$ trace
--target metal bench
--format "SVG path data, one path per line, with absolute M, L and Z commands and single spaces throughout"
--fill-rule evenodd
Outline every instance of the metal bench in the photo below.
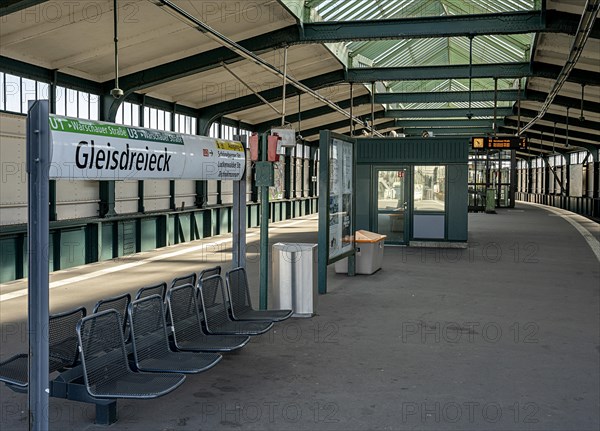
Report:
M 123 335 L 126 342 L 129 340 L 130 333 L 129 332 L 129 324 L 127 316 L 127 311 L 128 307 L 131 302 L 131 295 L 127 293 L 120 295 L 98 301 L 95 305 L 92 312 L 93 314 L 107 310 L 112 309 L 116 310 L 121 318 Z
M 188 284 L 194 285 L 195 287 L 197 278 L 195 273 L 191 273 L 187 275 L 174 278 L 171 283 L 170 288 L 172 288 Z
M 82 319 L 77 326 L 77 333 L 79 341 L 84 380 L 87 391 L 92 397 L 116 399 L 122 398 L 133 399 L 147 399 L 156 398 L 169 393 L 181 385 L 185 379 L 184 374 L 168 373 L 150 373 L 134 372 L 129 368 L 128 361 L 119 313 L 115 310 L 111 309 L 91 315 Z
M 229 352 L 243 347 L 249 340 L 250 336 L 222 335 L 209 335 L 204 332 L 202 326 L 202 315 L 197 304 L 196 293 L 196 288 L 191 285 L 185 285 L 170 289 L 167 295 L 168 310 L 172 324 L 174 343 L 177 350 L 190 351 Z
M 210 369 L 221 360 L 222 356 L 216 353 L 186 352 L 174 352 L 170 350 L 164 311 L 163 302 L 159 295 L 153 295 L 130 303 L 128 310 L 132 337 L 133 350 L 136 368 L 141 371 L 157 372 L 198 373 Z
M 205 279 L 215 275 L 219 275 L 220 277 L 221 271 L 221 266 L 214 266 L 216 267 L 209 268 L 204 270 L 200 272 L 198 278 L 198 282 L 200 283 Z M 215 304 L 214 303 L 216 299 L 216 291 L 213 291 L 214 294 L 211 298 L 207 297 L 205 298 L 205 302 L 209 305 Z
M 62 313 L 54 314 L 49 317 L 49 374 L 75 365 L 78 357 L 76 325 L 86 314 L 85 307 L 79 307 Z M 18 354 L 0 363 L 0 381 L 4 382 L 15 389 L 24 389 L 28 387 L 28 365 L 29 361 L 28 354 Z
M 273 325 L 273 321 L 233 321 L 229 316 L 228 307 L 224 289 L 222 285 L 222 278 L 218 275 L 213 275 L 201 281 L 199 287 L 205 325 L 207 332 L 212 334 L 231 335 L 259 335 L 271 329 Z M 216 298 L 212 304 L 209 302 L 212 298 Z
M 158 294 L 164 302 L 166 296 L 167 284 L 164 282 L 161 283 L 141 288 L 138 290 L 135 296 L 135 300 L 144 298 L 153 295 Z
M 240 321 L 254 321 L 258 320 L 279 322 L 289 318 L 293 312 L 292 310 L 255 310 L 252 306 L 246 273 L 244 268 L 239 267 L 226 272 L 226 283 L 230 306 L 229 309 L 232 319 Z

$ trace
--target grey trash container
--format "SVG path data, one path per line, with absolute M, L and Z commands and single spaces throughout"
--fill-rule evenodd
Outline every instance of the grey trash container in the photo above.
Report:
M 384 250 L 384 241 L 387 236 L 376 233 L 363 230 L 358 230 L 355 234 L 356 251 L 355 270 L 356 274 L 363 274 L 370 275 L 377 271 L 382 267 L 382 263 Z M 348 259 L 346 258 L 335 263 L 335 269 L 336 273 L 348 273 Z
M 318 292 L 318 264 L 317 244 L 299 243 L 275 243 L 273 247 L 273 258 L 271 292 L 269 296 L 271 304 L 269 308 L 280 309 L 293 309 L 293 317 L 310 317 L 316 312 Z

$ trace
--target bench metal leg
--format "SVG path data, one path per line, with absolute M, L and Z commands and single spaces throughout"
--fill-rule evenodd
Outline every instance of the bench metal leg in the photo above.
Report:
M 109 402 L 103 403 L 96 403 L 96 414 L 95 423 L 99 425 L 111 425 L 117 421 L 117 400 L 110 400 Z

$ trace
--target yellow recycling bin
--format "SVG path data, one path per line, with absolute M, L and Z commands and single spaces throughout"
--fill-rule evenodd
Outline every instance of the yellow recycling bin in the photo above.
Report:
M 384 248 L 384 241 L 387 236 L 364 230 L 359 230 L 355 232 L 356 253 L 355 268 L 356 274 L 364 274 L 368 275 L 372 274 L 381 268 L 382 264 Z M 346 258 L 335 263 L 335 269 L 336 273 L 348 273 L 348 259 Z

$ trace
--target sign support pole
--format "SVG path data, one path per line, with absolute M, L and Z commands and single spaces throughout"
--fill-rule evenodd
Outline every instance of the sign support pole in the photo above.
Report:
M 268 291 L 268 275 L 269 253 L 268 234 L 270 210 L 269 197 L 269 186 L 261 186 L 260 189 L 261 212 L 260 231 L 260 302 L 260 309 L 267 309 Z M 263 135 L 261 145 L 261 161 L 267 161 L 268 147 L 268 139 L 267 135 Z
M 329 205 L 329 170 L 330 156 L 329 151 L 330 131 L 320 131 L 319 156 L 319 189 L 318 212 L 319 221 L 318 238 L 318 294 L 327 294 L 327 269 L 329 248 L 327 230 L 329 227 L 328 213 Z M 324 229 L 320 228 L 323 225 Z
M 29 247 L 28 304 L 29 360 L 28 380 L 29 378 L 28 403 L 29 429 L 37 431 L 48 431 L 49 381 L 49 270 L 48 263 L 49 241 L 49 178 L 50 156 L 49 127 L 49 101 L 30 102 L 27 120 L 27 161 L 28 183 L 28 243 Z
M 242 267 L 245 268 L 246 264 L 246 174 L 246 170 L 241 180 L 233 182 L 233 236 L 232 259 L 232 268 Z M 247 136 L 243 136 L 234 136 L 234 139 L 240 141 L 245 148 Z

